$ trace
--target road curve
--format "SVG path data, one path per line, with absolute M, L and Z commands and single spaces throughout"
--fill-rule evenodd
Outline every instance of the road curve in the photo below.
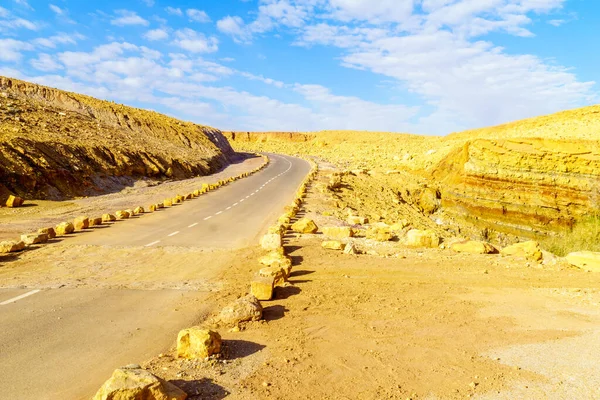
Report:
M 179 290 L 141 290 L 92 288 L 37 290 L 27 289 L 0 289 L 0 397 L 19 399 L 88 399 L 115 368 L 128 363 L 142 361 L 167 349 L 174 343 L 176 332 L 181 328 L 193 325 L 208 310 L 201 305 L 207 293 Z M 93 231 L 68 239 L 67 245 L 138 246 L 171 246 L 213 248 L 235 248 L 257 243 L 259 237 L 293 199 L 297 188 L 310 170 L 308 162 L 292 157 L 269 154 L 272 163 L 264 170 L 195 199 L 159 212 L 116 223 L 109 228 Z

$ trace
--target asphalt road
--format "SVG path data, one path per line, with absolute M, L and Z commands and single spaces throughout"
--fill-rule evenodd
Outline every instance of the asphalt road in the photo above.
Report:
M 173 344 L 179 329 L 193 325 L 210 311 L 203 301 L 207 293 L 178 290 L 146 290 L 85 288 L 48 290 L 22 289 L 0 289 L 0 399 L 81 399 L 91 397 L 114 368 L 134 362 L 140 362 L 168 349 Z M 69 239 L 69 245 L 134 246 L 171 246 L 221 249 L 238 248 L 257 243 L 259 237 L 293 199 L 297 188 L 310 170 L 309 164 L 302 160 L 285 156 L 271 155 L 271 164 L 261 172 L 174 207 L 126 221 Z

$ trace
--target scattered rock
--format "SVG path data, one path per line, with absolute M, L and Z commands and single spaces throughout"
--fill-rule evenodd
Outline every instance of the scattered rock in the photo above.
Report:
M 172 199 L 165 199 L 163 202 L 164 207 L 171 207 L 173 204 Z
M 220 353 L 222 341 L 220 335 L 216 332 L 209 330 L 197 328 L 190 328 L 179 331 L 177 341 L 177 358 L 196 359 L 203 359 Z
M 75 230 L 75 229 L 74 225 L 70 222 L 63 222 L 55 227 L 56 234 L 59 236 L 63 236 L 68 234 L 72 234 Z
M 117 220 L 116 216 L 111 214 L 104 214 L 102 217 L 102 221 L 105 222 L 113 222 Z
M 571 253 L 566 256 L 566 259 L 569 264 L 590 272 L 600 272 L 600 252 L 583 251 Z
M 272 299 L 274 290 L 275 283 L 277 278 L 282 278 L 282 273 L 280 268 L 279 273 L 275 276 L 264 276 L 260 274 L 253 279 L 251 283 L 251 295 L 255 296 L 256 299 L 263 301 L 268 301 Z M 274 268 L 268 267 L 263 270 L 270 270 L 273 272 L 277 273 Z M 261 274 L 263 271 L 261 269 Z
M 143 369 L 138 365 L 131 365 L 114 370 L 110 379 L 106 381 L 95 395 L 93 400 L 186 400 L 187 394 L 176 386 L 158 377 Z
M 262 238 L 260 243 L 262 248 L 266 250 L 275 250 L 281 248 L 282 244 L 282 239 L 280 235 L 281 234 L 267 234 L 262 237 Z
M 117 211 L 115 214 L 116 218 L 120 220 L 128 219 L 132 216 L 131 215 L 129 212 L 120 210 L 122 211 Z
M 258 275 L 262 277 L 268 277 L 274 279 L 274 285 L 279 285 L 284 284 L 287 278 L 287 271 L 283 268 L 279 266 L 271 266 L 260 269 Z M 256 296 L 260 300 L 264 300 L 260 296 Z
M 145 213 L 145 209 L 142 207 L 140 206 L 134 209 L 134 215 L 141 214 Z
M 349 238 L 354 236 L 354 232 L 352 228 L 350 227 L 323 227 L 322 231 L 324 235 L 334 239 L 340 239 Z
M 54 228 L 50 227 L 46 228 L 40 228 L 38 231 L 38 233 L 45 234 L 48 236 L 48 239 L 54 239 L 56 236 L 56 232 Z
M 348 223 L 351 225 L 363 225 L 369 222 L 368 218 L 363 217 L 359 217 L 355 215 L 350 215 L 346 221 Z
M 347 243 L 344 249 L 344 254 L 352 255 L 356 255 L 359 254 L 358 251 L 353 243 Z
M 377 224 L 369 228 L 366 233 L 366 237 L 380 242 L 386 242 L 391 240 L 395 237 L 390 228 L 390 227 L 383 223 L 381 224 Z
M 89 228 L 89 218 L 85 216 L 81 216 L 81 217 L 76 218 L 73 223 L 75 230 L 83 230 Z
M 250 294 L 238 299 L 224 308 L 220 313 L 217 318 L 221 323 L 228 325 L 236 325 L 239 323 L 249 321 L 259 321 L 262 317 L 262 311 L 263 309 L 258 299 L 254 295 Z
M 151 213 L 156 211 L 158 210 L 158 206 L 154 204 L 152 205 L 150 205 L 149 208 L 149 212 L 151 212 Z
M 25 200 L 17 196 L 10 195 L 5 203 L 6 207 L 13 208 L 15 208 L 23 206 Z
M 493 254 L 498 252 L 496 248 L 490 244 L 485 242 L 477 241 L 463 241 L 454 243 L 449 247 L 454 251 L 459 253 L 482 254 Z
M 26 244 L 22 241 L 2 241 L 4 242 L 0 242 L 0 254 L 3 254 L 16 252 L 24 250 Z
M 300 219 L 291 226 L 292 230 L 298 233 L 307 234 L 313 234 L 317 232 L 318 231 L 318 227 L 313 220 L 307 218 L 304 218 Z
M 430 230 L 425 230 L 411 229 L 407 234 L 405 242 L 406 246 L 416 247 L 437 248 L 440 243 L 440 239 L 434 231 Z
M 390 229 L 395 232 L 400 231 L 407 227 L 410 223 L 405 219 L 403 219 L 395 223 L 390 226 Z
M 538 242 L 534 241 L 528 241 L 526 242 L 518 243 L 507 247 L 501 250 L 501 256 L 510 256 L 523 257 L 530 260 L 535 261 L 540 261 L 544 258 L 540 247 Z
M 100 216 L 99 218 L 91 218 L 89 221 L 89 227 L 100 226 L 103 224 L 103 220 Z
M 324 249 L 335 250 L 343 250 L 344 248 L 344 244 L 338 241 L 324 241 L 323 243 L 322 241 L 322 246 Z
M 292 259 L 285 255 L 283 248 L 279 248 L 278 250 L 275 250 L 260 258 L 259 261 L 261 264 L 266 265 L 270 267 L 277 267 L 282 268 L 285 272 L 285 278 L 286 280 L 291 272 L 292 266 Z
M 49 239 L 48 234 L 44 233 L 30 233 L 32 234 L 27 234 L 21 235 L 21 241 L 23 242 L 27 245 L 33 245 L 37 244 L 46 243 Z

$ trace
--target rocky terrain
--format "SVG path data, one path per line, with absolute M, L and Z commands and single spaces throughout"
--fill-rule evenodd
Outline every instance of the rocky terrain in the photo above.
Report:
M 133 185 L 138 180 L 148 178 L 159 180 L 188 178 L 207 174 L 220 169 L 229 163 L 233 151 L 219 130 L 187 122 L 183 122 L 157 113 L 125 106 L 0 76 L 0 204 L 4 205 L 9 195 L 14 194 L 26 199 L 45 199 L 56 200 L 114 192 Z
M 338 188 L 338 197 L 344 198 L 337 204 L 340 211 L 349 206 L 393 224 L 403 218 L 410 220 L 414 225 L 445 228 L 453 235 L 459 232 L 472 237 L 495 238 L 504 244 L 524 237 L 542 239 L 570 229 L 579 222 L 600 212 L 600 143 L 597 139 L 597 130 L 600 126 L 599 105 L 494 127 L 437 137 L 387 133 L 331 131 L 308 133 L 253 133 L 227 132 L 227 136 L 236 149 L 271 151 L 312 156 L 328 161 L 346 171 L 345 183 Z

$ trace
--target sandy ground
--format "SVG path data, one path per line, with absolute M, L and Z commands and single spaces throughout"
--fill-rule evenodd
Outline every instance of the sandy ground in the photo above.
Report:
M 161 202 L 166 198 L 171 198 L 178 194 L 186 194 L 201 187 L 202 183 L 212 183 L 249 171 L 263 164 L 263 159 L 247 153 L 221 171 L 213 175 L 178 181 L 161 182 L 152 180 L 132 181 L 130 186 L 118 192 L 105 195 L 75 199 L 67 201 L 54 201 L 36 200 L 26 201 L 25 207 L 15 209 L 7 208 L 0 208 L 0 240 L 14 240 L 24 233 L 35 232 L 39 227 L 54 226 L 61 222 L 71 220 L 81 215 L 86 215 L 90 217 L 100 216 L 105 213 L 113 213 L 118 210 L 133 208 L 138 206 L 147 207 L 151 204 Z
M 459 255 L 447 250 L 408 249 L 395 242 L 380 244 L 359 238 L 356 245 L 372 254 L 352 255 L 321 249 L 321 235 L 290 235 L 285 246 L 295 262 L 294 271 L 287 286 L 277 288 L 275 300 L 263 303 L 265 321 L 243 325 L 241 331 L 219 330 L 225 341 L 222 358 L 192 361 L 174 359 L 172 350 L 145 362 L 147 368 L 185 389 L 192 399 L 491 399 L 599 399 L 600 367 L 596 355 L 600 349 L 600 275 L 583 272 L 557 262 L 540 265 L 523 260 L 492 255 Z M 262 253 L 257 247 L 234 252 L 204 252 L 200 249 L 165 248 L 159 249 L 80 247 L 58 244 L 26 254 L 2 268 L 0 280 L 9 286 L 48 285 L 155 288 L 193 287 L 209 291 L 206 301 L 215 314 L 225 304 L 248 291 L 248 282 L 259 267 L 257 260 Z M 174 273 L 166 280 L 163 275 L 172 265 L 199 265 L 214 259 L 224 266 L 221 273 L 203 277 L 199 266 L 196 280 Z M 312 190 L 307 202 L 307 215 L 315 217 L 318 224 L 328 220 L 318 215 L 326 199 Z M 164 270 L 152 272 L 144 266 L 151 261 Z M 118 264 L 123 255 L 133 262 L 125 269 Z M 100 269 L 94 259 L 107 260 Z

